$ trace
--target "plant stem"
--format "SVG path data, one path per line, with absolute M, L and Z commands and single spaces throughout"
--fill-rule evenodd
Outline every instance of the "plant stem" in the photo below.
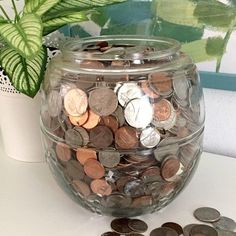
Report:
M 16 21 L 19 21 L 20 18 L 14 1 L 15 0 L 11 0 L 15 14 L 15 17 Z
M 10 24 L 11 20 L 2 6 L 0 4 L 0 8 L 2 12 L 9 22 Z

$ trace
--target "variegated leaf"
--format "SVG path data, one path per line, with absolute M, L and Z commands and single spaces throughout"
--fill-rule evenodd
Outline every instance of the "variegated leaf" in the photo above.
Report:
M 17 52 L 13 49 L 9 47 L 5 47 L 0 50 L 0 61 L 1 65 L 5 72 L 8 76 L 13 86 L 19 91 L 27 95 L 27 96 L 34 97 L 38 91 L 41 83 L 44 77 L 44 73 L 46 68 L 47 58 L 47 51 L 46 47 L 41 47 L 41 48 L 38 54 L 35 58 L 30 60 L 24 58 Z
M 27 14 L 22 17 L 19 22 L 15 23 L 16 24 L 10 23 L 0 24 L 0 34 L 4 40 L 4 41 L 8 43 L 8 45 L 15 49 L 18 53 L 24 57 L 29 59 L 34 57 L 39 51 L 41 49 L 42 43 L 42 32 L 43 28 L 41 20 L 38 15 L 32 14 Z

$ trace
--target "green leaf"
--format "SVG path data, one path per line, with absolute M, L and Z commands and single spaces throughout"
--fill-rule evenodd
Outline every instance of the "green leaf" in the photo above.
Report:
M 44 77 L 44 73 L 46 68 L 47 58 L 47 51 L 46 47 L 41 47 L 41 48 L 38 54 L 35 58 L 30 60 L 24 58 L 17 52 L 13 49 L 9 47 L 5 47 L 0 50 L 0 62 L 2 67 L 5 71 L 9 78 L 13 86 L 19 91 L 33 98 L 37 93 L 40 87 L 40 85 Z
M 8 23 L 8 22 L 4 17 L 0 16 L 0 24 L 4 23 Z
M 24 9 L 24 13 L 34 13 L 40 16 L 42 15 L 54 6 L 62 0 L 28 0 L 25 5 Z
M 37 15 L 33 14 L 27 14 L 22 17 L 19 22 L 18 22 L 14 24 L 9 23 L 5 24 L 0 24 L 0 34 L 4 40 L 5 41 L 6 41 L 8 45 L 15 49 L 18 53 L 24 57 L 29 59 L 34 57 L 39 51 L 41 49 L 42 43 L 42 28 L 43 30 L 42 24 L 40 19 Z
M 88 12 L 77 12 L 79 13 L 70 14 L 66 16 L 53 19 L 47 21 L 43 23 L 44 29 L 44 30 L 43 34 L 46 35 L 63 26 L 66 24 L 71 23 L 75 23 L 84 21 L 88 21 L 89 19 L 87 15 L 91 13 Z
M 223 38 L 221 37 L 216 37 L 214 38 L 209 38 L 207 42 L 206 49 L 206 53 L 207 51 L 208 55 L 217 56 L 222 56 L 225 52 L 225 43 Z
M 127 0 L 61 0 L 60 2 L 47 12 L 44 16 L 44 20 L 46 20 L 54 18 L 58 16 L 60 17 L 68 14 L 68 12 L 71 13 L 75 13 L 79 11 L 86 10 L 88 10 L 96 7 L 100 7 L 117 3 L 120 3 L 125 1 Z

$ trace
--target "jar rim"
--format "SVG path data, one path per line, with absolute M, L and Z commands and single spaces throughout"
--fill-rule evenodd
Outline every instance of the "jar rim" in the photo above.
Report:
M 62 46 L 61 50 L 63 54 L 74 58 L 78 60 L 99 60 L 103 61 L 110 60 L 119 60 L 152 59 L 158 59 L 168 57 L 173 55 L 180 50 L 181 46 L 180 42 L 176 40 L 169 38 L 152 36 L 138 35 L 104 35 L 102 36 L 91 37 L 81 38 L 76 38 L 70 39 Z M 103 53 L 85 52 L 82 50 L 84 45 L 88 45 L 94 43 L 105 42 L 103 41 L 110 43 L 112 46 L 112 43 L 117 43 L 125 45 L 132 43 L 136 46 L 142 46 L 151 47 L 155 49 L 154 51 L 149 51 L 144 54 L 143 53 L 139 54 L 135 53 L 134 54 L 116 55 L 112 55 Z

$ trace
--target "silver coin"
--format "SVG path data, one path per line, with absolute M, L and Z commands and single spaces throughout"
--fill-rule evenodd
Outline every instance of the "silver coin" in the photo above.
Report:
M 140 137 L 140 141 L 143 146 L 148 148 L 152 148 L 156 146 L 157 146 L 160 141 L 161 137 L 159 131 L 157 129 L 150 127 L 149 127 L 145 129 L 141 132 Z
M 88 133 L 84 128 L 80 127 L 75 127 L 74 130 L 76 130 L 81 136 L 83 140 L 83 144 L 82 145 L 86 146 L 89 142 L 89 134 Z
M 72 89 L 76 89 L 76 85 L 72 83 L 63 83 L 62 85 L 61 83 L 60 92 L 60 96 L 63 97 Z M 67 76 L 66 79 L 68 79 Z M 75 78 L 74 79 L 75 81 Z
M 119 164 L 120 160 L 120 153 L 115 151 L 100 151 L 98 155 L 99 156 L 99 160 L 102 165 L 106 167 L 111 168 L 115 167 Z
M 193 226 L 190 232 L 190 236 L 200 236 L 198 235 L 207 236 L 218 236 L 218 234 L 216 230 L 214 228 L 207 225 L 195 225 L 197 226 Z
M 125 123 L 124 111 L 123 110 L 121 106 L 118 106 L 116 110 L 114 111 L 112 115 L 116 117 L 119 123 L 119 125 L 120 127 L 124 125 Z
M 217 233 L 218 231 L 218 236 L 236 236 L 236 232 L 234 232 L 226 230 L 216 229 Z
M 169 228 L 163 227 L 159 227 L 161 228 L 157 228 L 151 231 L 150 236 L 178 236 L 177 232 L 174 230 Z
M 132 199 L 129 197 L 119 193 L 112 193 L 112 194 L 106 197 L 106 199 L 102 199 L 102 202 L 101 202 L 105 207 L 112 208 L 125 208 L 130 206 L 132 202 Z
M 68 178 L 70 180 L 81 180 L 83 179 L 85 175 L 83 167 L 78 161 L 74 160 L 70 160 L 69 162 L 65 163 L 65 167 L 66 169 L 64 173 L 66 178 Z
M 83 145 L 83 139 L 79 132 L 74 129 L 70 129 L 65 132 L 65 140 L 67 144 L 73 148 L 75 148 L 75 149 Z
M 236 229 L 236 223 L 233 219 L 223 216 L 221 216 L 219 220 L 213 223 L 213 226 L 217 228 L 222 230 L 235 231 Z
M 187 79 L 183 77 L 178 77 L 173 79 L 173 86 L 175 94 L 180 100 L 186 100 L 188 95 L 189 83 Z
M 190 232 L 193 227 L 199 224 L 189 224 L 187 225 L 183 228 L 183 232 L 184 236 L 190 236 Z
M 213 208 L 207 207 L 203 207 L 196 209 L 194 212 L 194 214 L 195 218 L 196 218 L 201 221 L 206 222 L 214 222 L 219 220 L 221 216 L 219 211 Z
M 149 101 L 150 100 L 145 97 L 143 98 L 137 98 L 130 101 L 127 105 L 124 111 L 125 118 L 129 125 L 136 128 L 144 128 L 148 126 L 152 121 L 153 117 L 153 110 L 152 106 Z
M 138 197 L 144 195 L 144 188 L 142 187 L 143 183 L 140 179 L 134 179 L 134 180 L 127 182 L 124 187 L 124 193 L 129 196 L 134 197 Z
M 125 106 L 130 100 L 137 98 L 141 98 L 143 95 L 143 93 L 140 87 L 135 83 L 124 83 L 118 90 L 118 100 L 121 106 Z

